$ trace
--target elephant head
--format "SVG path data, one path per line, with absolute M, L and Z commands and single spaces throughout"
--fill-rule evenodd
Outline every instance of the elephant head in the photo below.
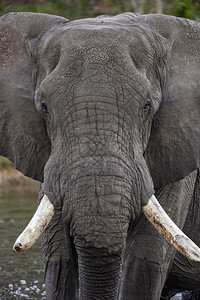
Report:
M 49 223 L 54 213 L 58 213 L 64 225 L 68 226 L 78 257 L 80 294 L 83 299 L 115 298 L 116 296 L 127 232 L 130 223 L 143 211 L 162 234 L 183 253 L 187 252 L 190 258 L 198 260 L 200 256 L 198 247 L 190 242 L 188 250 L 174 238 L 181 233 L 183 242 L 188 240 L 171 222 L 162 210 L 154 196 L 154 189 L 183 178 L 188 174 L 199 167 L 200 155 L 200 136 L 199 125 L 200 119 L 199 86 L 200 72 L 199 39 L 200 27 L 198 23 L 167 16 L 155 15 L 138 16 L 130 13 L 126 13 L 113 17 L 106 16 L 70 22 L 63 18 L 44 14 L 22 13 L 11 13 L 0 18 L 0 153 L 15 163 L 17 169 L 26 175 L 42 182 L 42 192 L 44 196 L 34 218 L 17 240 L 14 249 L 19 252 L 29 248 L 42 233 Z M 107 287 L 102 297 L 101 284 L 108 280 Z

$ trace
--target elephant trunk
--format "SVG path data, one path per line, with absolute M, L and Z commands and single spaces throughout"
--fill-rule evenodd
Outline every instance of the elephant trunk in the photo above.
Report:
M 76 247 L 78 255 L 79 269 L 79 280 L 80 284 L 79 299 L 108 299 L 113 300 L 117 298 L 119 282 L 121 270 L 122 255 L 121 251 L 109 254 L 107 250 L 100 248 L 96 248 Z
M 128 171 L 125 174 L 125 165 L 119 163 L 119 159 L 109 158 L 104 155 L 104 157 L 83 158 L 79 158 L 77 165 L 77 171 L 75 168 L 73 175 L 71 175 L 65 189 L 68 192 L 62 208 L 63 221 L 69 224 L 70 228 L 70 233 L 74 242 L 78 257 L 79 281 L 79 295 L 80 299 L 108 299 L 113 300 L 117 298 L 121 269 L 123 251 L 126 241 L 128 227 L 131 219 L 134 214 L 132 201 L 132 188 L 131 181 L 127 175 Z M 142 210 L 138 203 L 137 214 Z M 80 177 L 80 169 L 83 170 Z

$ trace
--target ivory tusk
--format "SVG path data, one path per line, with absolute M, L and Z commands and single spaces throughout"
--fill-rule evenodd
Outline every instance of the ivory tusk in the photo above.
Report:
M 145 215 L 152 224 L 165 239 L 171 244 L 181 253 L 188 258 L 192 260 L 200 262 L 200 248 L 180 230 L 170 218 L 163 209 L 154 195 L 150 198 L 150 199 L 147 205 L 143 206 L 142 209 Z
M 22 252 L 27 250 L 37 241 L 44 231 L 51 220 L 54 214 L 54 208 L 52 204 L 46 195 L 44 195 L 34 215 L 27 226 L 17 239 L 12 249 L 16 252 Z

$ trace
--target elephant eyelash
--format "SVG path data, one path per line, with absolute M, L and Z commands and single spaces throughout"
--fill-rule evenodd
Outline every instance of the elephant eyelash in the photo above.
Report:
M 41 105 L 42 110 L 46 115 L 48 113 L 48 109 L 46 104 L 43 102 Z
M 143 112 L 146 113 L 150 111 L 151 111 L 152 105 L 151 106 L 151 101 L 149 100 L 147 100 L 143 108 Z

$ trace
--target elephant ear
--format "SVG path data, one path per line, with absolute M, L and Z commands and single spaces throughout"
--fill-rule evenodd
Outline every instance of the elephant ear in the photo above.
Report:
M 165 66 L 162 76 L 164 80 L 163 87 L 163 98 L 159 109 L 154 118 L 149 142 L 146 150 L 145 155 L 155 186 L 159 187 L 171 182 L 177 181 L 183 178 L 191 172 L 199 167 L 200 157 L 200 23 L 183 19 L 167 16 L 153 15 L 144 16 L 143 21 L 147 23 L 157 34 L 161 35 L 164 42 L 166 51 Z
M 0 154 L 8 158 L 15 163 L 16 168 L 24 174 L 42 182 L 43 178 L 43 169 L 50 153 L 50 142 L 47 135 L 44 122 L 36 110 L 34 102 L 35 84 L 34 80 L 35 64 L 32 58 L 31 51 L 32 46 L 37 44 L 42 35 L 47 33 L 48 29 L 61 23 L 66 22 L 66 19 L 45 14 L 23 13 L 10 13 L 0 18 Z

